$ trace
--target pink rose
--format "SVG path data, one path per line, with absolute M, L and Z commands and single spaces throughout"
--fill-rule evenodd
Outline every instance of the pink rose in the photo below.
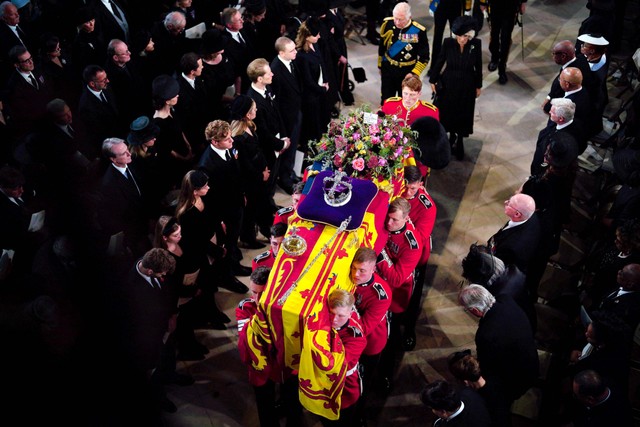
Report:
M 364 170 L 365 164 L 365 163 L 364 159 L 360 158 L 357 158 L 352 161 L 352 166 L 355 170 L 360 171 Z

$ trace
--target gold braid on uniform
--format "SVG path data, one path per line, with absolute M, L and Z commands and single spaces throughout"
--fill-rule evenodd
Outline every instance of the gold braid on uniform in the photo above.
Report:
M 393 27 L 387 31 L 387 23 L 392 21 L 393 18 L 388 18 L 383 21 L 380 32 L 381 44 L 382 42 L 386 49 L 390 46 L 393 35 Z M 383 57 L 382 55 L 378 55 L 378 68 L 382 67 L 382 61 Z

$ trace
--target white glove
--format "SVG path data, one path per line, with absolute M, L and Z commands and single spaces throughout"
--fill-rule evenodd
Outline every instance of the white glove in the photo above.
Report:
M 470 10 L 466 11 L 464 13 L 465 16 L 472 16 L 472 11 Z

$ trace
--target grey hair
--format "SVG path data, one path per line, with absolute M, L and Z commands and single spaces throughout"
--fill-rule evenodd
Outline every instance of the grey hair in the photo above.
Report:
M 403 12 L 408 16 L 406 17 L 411 18 L 411 7 L 408 2 L 400 2 L 396 4 L 396 5 L 393 9 L 393 14 L 394 16 L 396 12 Z
M 6 10 L 9 5 L 13 5 L 11 1 L 5 1 L 1 3 L 0 4 L 0 11 L 2 14 L 3 16 L 6 12 Z
M 55 98 L 47 103 L 46 108 L 47 113 L 51 115 L 59 114 L 63 112 L 64 108 L 67 104 L 64 100 L 59 98 Z
M 112 150 L 113 146 L 122 143 L 122 144 L 126 144 L 126 143 L 123 139 L 112 137 L 113 138 L 108 138 L 103 141 L 102 146 L 102 151 L 103 155 L 107 158 L 111 158 L 115 157 L 115 156 Z
M 476 284 L 472 284 L 460 290 L 458 297 L 459 302 L 467 309 L 475 308 L 484 314 L 492 307 L 496 300 L 494 296 L 483 286 Z
M 555 106 L 555 112 L 557 116 L 563 117 L 566 121 L 570 121 L 574 119 L 576 107 L 575 103 L 571 100 L 567 98 L 555 98 L 550 101 L 552 106 Z
M 182 25 L 186 25 L 186 18 L 183 12 L 178 11 L 174 11 L 167 14 L 164 19 L 164 24 L 165 28 L 173 27 L 174 28 Z

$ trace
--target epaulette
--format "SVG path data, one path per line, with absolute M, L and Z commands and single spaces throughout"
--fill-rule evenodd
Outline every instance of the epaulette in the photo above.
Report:
M 398 96 L 394 96 L 389 98 L 384 102 L 391 101 L 401 101 L 402 99 L 403 98 Z
M 426 27 L 423 26 L 423 25 L 416 21 L 412 21 L 412 24 L 422 31 L 426 31 Z
M 270 251 L 268 250 L 266 251 L 261 253 L 254 257 L 254 262 L 258 262 L 269 257 Z
M 419 245 L 417 240 L 415 236 L 412 231 L 409 230 L 405 232 L 405 235 L 410 245 L 411 249 L 415 250 L 419 248 Z
M 387 300 L 388 298 L 388 294 L 380 283 L 374 283 L 373 288 L 377 293 L 378 295 L 379 300 Z
M 428 209 L 432 207 L 433 205 L 429 199 L 425 194 L 420 194 L 418 197 L 420 202 L 424 205 L 426 209 Z
M 288 206 L 280 209 L 276 212 L 279 215 L 283 215 L 289 213 L 293 211 L 293 206 Z
M 382 20 L 384 21 L 388 21 L 392 20 L 391 21 L 393 20 L 393 16 L 389 16 L 391 17 L 387 17 Z
M 254 300 L 250 298 L 245 298 L 239 302 L 238 306 L 240 309 L 244 309 L 244 306 L 249 303 L 255 304 Z
M 422 105 L 431 109 L 435 111 L 439 110 L 438 109 L 436 106 L 426 101 L 422 100 L 420 100 L 421 104 Z
M 358 326 L 348 325 L 348 329 L 351 333 L 353 337 L 362 337 L 364 336 L 362 330 Z

